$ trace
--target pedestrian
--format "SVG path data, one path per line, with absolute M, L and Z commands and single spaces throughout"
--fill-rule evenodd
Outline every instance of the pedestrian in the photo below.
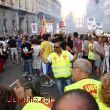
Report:
M 8 43 L 11 53 L 11 57 L 13 64 L 15 63 L 14 58 L 16 58 L 16 63 L 19 64 L 19 59 L 18 54 L 17 43 L 15 37 L 14 36 L 9 38 L 11 39 L 8 41 Z
M 110 63 L 109 65 L 110 61 L 109 62 L 110 54 L 110 46 L 108 40 L 108 38 L 105 38 L 104 47 L 105 54 L 103 64 L 103 73 L 106 72 L 108 73 L 110 70 L 110 65 L 109 67 Z
M 54 50 L 52 43 L 48 41 L 48 37 L 51 36 L 49 34 L 45 34 L 41 37 L 43 37 L 43 43 L 42 41 L 41 46 L 40 55 L 43 56 L 46 60 L 48 57 Z M 54 83 L 53 79 L 48 75 L 51 74 L 52 74 L 51 63 L 47 62 L 49 63 L 45 64 L 43 63 L 45 62 L 41 61 L 41 73 L 44 77 L 45 76 L 46 81 L 43 85 L 43 86 L 47 86 L 51 87 Z
M 103 42 L 103 37 L 101 36 L 99 36 L 97 41 L 94 41 L 95 55 L 95 62 L 96 72 L 97 76 L 100 76 L 101 75 L 103 71 L 102 66 L 104 58 L 104 53 L 105 55 L 104 51 Z
M 38 45 L 38 41 L 39 40 L 35 39 L 31 42 L 33 42 L 32 46 L 33 50 L 33 66 L 34 74 L 38 76 L 40 75 L 40 68 L 41 64 L 40 51 L 41 47 L 40 49 L 40 45 Z
M 88 35 L 85 35 L 83 43 L 83 57 L 84 59 L 88 59 L 89 46 L 89 44 Z
M 61 44 L 60 42 L 56 42 L 54 45 L 54 52 L 49 55 L 47 59 L 45 59 L 42 55 L 41 57 L 45 64 L 46 63 L 50 63 L 48 62 L 52 63 L 52 68 L 55 79 L 59 93 L 60 94 L 62 94 L 64 90 L 64 88 L 65 86 L 70 84 L 72 83 L 71 80 L 71 68 L 72 64 L 71 61 L 75 60 L 77 55 L 74 56 L 69 52 L 62 49 Z
M 22 106 L 22 110 L 37 110 L 35 109 L 40 110 L 50 110 L 54 101 L 51 97 L 46 97 L 42 95 L 44 94 L 41 94 L 41 84 L 38 78 L 37 78 L 33 76 L 23 75 L 25 76 L 23 76 L 17 80 L 16 84 L 14 88 L 14 92 L 15 92 L 17 98 L 20 99 L 20 98 L 23 99 L 19 102 Z M 26 101 L 23 101 L 24 100 Z
M 3 45 L 4 44 L 0 43 L 0 72 L 1 74 L 4 70 L 4 57 L 3 54 L 4 56 L 3 51 Z
M 65 92 L 70 90 L 77 89 L 83 89 L 87 91 L 93 95 L 97 102 L 99 106 L 99 109 L 102 110 L 109 110 L 110 108 L 105 105 L 100 99 L 99 93 L 100 89 L 101 82 L 93 79 L 90 77 L 92 73 L 92 66 L 90 62 L 91 61 L 89 61 L 85 59 L 78 59 L 80 60 L 76 60 L 73 65 L 72 78 L 75 82 L 76 80 L 76 82 L 70 85 L 65 87 Z
M 89 46 L 88 59 L 91 63 L 92 65 L 92 72 L 94 75 L 95 71 L 95 51 L 94 46 L 93 42 L 94 44 L 94 39 L 93 38 L 89 38 Z
M 23 42 L 21 46 L 21 51 L 24 62 L 24 67 L 26 71 L 26 74 L 31 75 L 32 73 L 32 56 L 33 50 L 31 45 L 28 41 L 27 43 L 27 40 L 25 36 L 22 38 L 22 42 Z

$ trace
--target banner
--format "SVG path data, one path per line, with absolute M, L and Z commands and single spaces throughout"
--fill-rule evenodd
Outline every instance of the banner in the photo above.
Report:
M 53 27 L 52 23 L 46 23 L 46 32 L 48 33 L 53 32 Z
M 103 32 L 103 28 L 102 23 L 96 23 L 96 34 L 102 34 Z
M 37 24 L 35 23 L 31 23 L 31 25 L 32 33 L 35 34 L 37 33 Z
M 92 17 L 87 19 L 88 30 L 95 30 L 96 28 L 96 24 L 95 17 Z

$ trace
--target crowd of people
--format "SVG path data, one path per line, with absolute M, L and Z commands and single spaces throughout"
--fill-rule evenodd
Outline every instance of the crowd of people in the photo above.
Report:
M 110 102 L 109 97 L 110 93 L 109 91 L 110 85 L 109 87 L 110 77 L 110 43 L 109 38 L 102 35 L 96 35 L 95 33 L 83 34 L 79 35 L 76 31 L 71 35 L 65 35 L 61 34 L 52 36 L 49 34 L 45 34 L 41 36 L 33 36 L 29 37 L 27 34 L 22 36 L 18 33 L 17 36 L 8 37 L 10 38 L 5 40 L 1 39 L 0 44 L 0 72 L 3 72 L 4 67 L 3 66 L 7 59 L 11 57 L 12 63 L 18 65 L 23 63 L 23 70 L 27 74 L 18 79 L 14 88 L 10 88 L 6 86 L 0 87 L 0 95 L 3 96 L 0 100 L 0 110 L 6 110 L 10 107 L 11 108 L 7 110 L 15 110 L 15 106 L 19 99 L 23 99 L 22 106 L 22 110 L 34 110 L 38 109 L 43 110 L 50 110 L 52 107 L 52 110 L 81 110 L 79 109 L 86 110 L 110 110 Z M 60 96 L 56 99 L 54 99 L 46 96 L 40 93 L 41 86 L 50 87 L 54 85 L 55 83 Z M 40 76 L 44 76 L 46 81 L 41 85 L 39 79 Z M 7 102 L 7 97 L 5 96 L 12 97 L 16 100 L 10 102 L 12 103 Z M 95 80 L 93 76 L 97 77 L 99 79 Z M 37 100 L 37 104 L 36 101 L 32 102 L 30 100 Z M 28 103 L 26 99 L 30 99 Z M 2 105 L 3 101 L 6 103 Z M 100 81 L 101 76 L 102 80 Z

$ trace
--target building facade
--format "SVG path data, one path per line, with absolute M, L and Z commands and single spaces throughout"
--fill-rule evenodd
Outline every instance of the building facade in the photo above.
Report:
M 110 23 L 110 0 L 89 0 L 89 4 L 87 6 L 87 11 L 85 12 L 87 12 L 86 16 L 87 18 L 90 17 L 95 17 L 97 23 L 98 22 L 102 22 L 104 32 L 110 32 L 110 27 L 109 29 Z
M 104 7 L 104 18 L 103 16 L 104 20 L 103 18 L 104 31 L 106 32 L 110 32 L 110 27 L 109 29 L 110 25 L 110 0 L 100 0 L 101 3 Z
M 0 22 L 1 20 L 0 25 L 0 35 L 13 34 L 14 31 L 22 30 L 24 32 L 31 32 L 31 27 L 30 27 L 32 22 L 36 22 L 37 18 L 36 13 L 36 0 L 0 0 Z
M 0 25 L 0 36 L 2 36 L 8 34 L 14 34 L 12 33 L 19 30 L 23 30 L 21 31 L 31 33 L 31 23 L 35 22 L 39 25 L 41 25 L 42 15 L 43 17 L 44 13 L 49 21 L 51 17 L 60 19 L 61 9 L 61 7 L 60 2 L 57 1 L 56 6 L 54 9 L 58 10 L 59 8 L 59 13 L 58 11 L 53 13 L 52 12 L 53 9 L 52 8 L 53 1 L 56 1 L 56 0 L 0 0 L 0 22 L 1 20 Z
M 36 0 L 37 2 L 37 8 L 38 12 L 37 17 L 38 18 L 37 21 L 38 26 L 38 30 L 40 30 L 41 25 L 41 21 L 44 15 L 45 15 L 46 21 L 48 22 L 52 22 L 53 23 L 53 27 L 56 32 L 57 23 L 60 21 L 61 17 L 61 5 L 59 1 L 57 0 Z

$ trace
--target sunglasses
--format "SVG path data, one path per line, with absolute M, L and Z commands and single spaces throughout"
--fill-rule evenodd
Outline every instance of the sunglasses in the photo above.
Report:
M 54 48 L 58 48 L 60 47 L 54 46 Z

